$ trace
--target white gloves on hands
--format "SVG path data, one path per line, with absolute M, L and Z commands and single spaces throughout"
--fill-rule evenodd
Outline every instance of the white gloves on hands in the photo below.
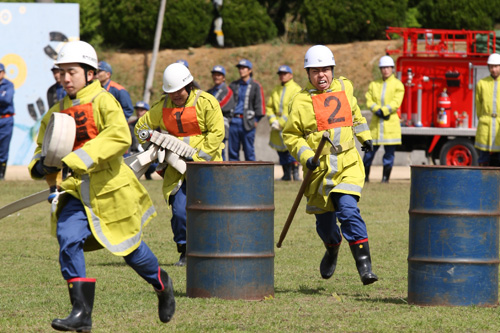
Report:
M 281 129 L 281 127 L 278 121 L 276 120 L 271 124 L 271 128 L 274 130 L 280 131 Z
M 166 133 L 162 133 L 157 131 L 154 131 L 151 137 L 150 141 L 156 145 L 164 149 L 172 152 L 182 157 L 192 157 L 196 153 L 196 149 L 193 148 L 186 143 L 180 140 L 176 137 Z M 160 149 L 159 153 L 160 155 L 160 151 L 163 149 Z

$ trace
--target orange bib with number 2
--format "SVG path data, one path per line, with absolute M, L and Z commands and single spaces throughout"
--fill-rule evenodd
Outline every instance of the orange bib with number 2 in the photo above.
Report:
M 330 92 L 312 96 L 312 100 L 318 129 L 318 131 L 322 131 L 340 127 L 350 127 L 353 125 L 351 108 L 346 96 L 345 91 L 339 91 L 337 92 Z

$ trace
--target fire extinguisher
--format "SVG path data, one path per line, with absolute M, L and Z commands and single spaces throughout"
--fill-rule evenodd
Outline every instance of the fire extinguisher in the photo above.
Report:
M 450 127 L 450 116 L 449 112 L 451 108 L 451 101 L 447 93 L 446 92 L 446 87 L 441 94 L 437 101 L 438 107 L 437 122 L 437 126 L 440 127 Z

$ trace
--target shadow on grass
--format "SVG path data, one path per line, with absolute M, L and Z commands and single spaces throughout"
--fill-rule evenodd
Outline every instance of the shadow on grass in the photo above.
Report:
M 399 305 L 403 304 L 404 305 L 408 305 L 408 303 L 407 298 L 397 298 L 393 297 L 383 298 L 375 298 L 367 296 L 363 296 L 359 295 L 354 298 L 358 301 L 366 302 L 379 303 L 395 304 Z
M 276 288 L 275 286 L 275 293 L 278 294 L 278 293 L 283 294 L 298 292 L 303 294 L 306 295 L 320 294 L 326 290 L 324 287 L 314 288 L 309 287 L 304 285 L 300 285 L 298 290 L 296 289 L 284 289 Z

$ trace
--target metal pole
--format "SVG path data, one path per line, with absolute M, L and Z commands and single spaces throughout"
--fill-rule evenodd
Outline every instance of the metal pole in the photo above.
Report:
M 154 44 L 151 61 L 148 72 L 145 88 L 143 100 L 147 103 L 149 103 L 152 89 L 155 69 L 157 56 L 158 53 L 161 36 L 166 6 L 166 0 L 161 0 L 160 9 L 159 11 L 155 35 Z

